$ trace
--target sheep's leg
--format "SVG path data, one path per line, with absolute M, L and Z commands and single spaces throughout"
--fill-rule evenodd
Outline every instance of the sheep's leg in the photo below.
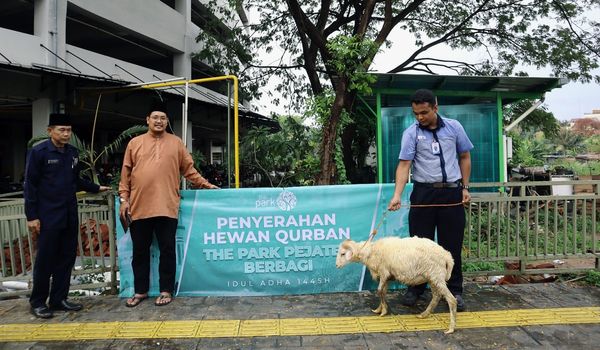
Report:
M 441 295 L 439 291 L 436 287 L 431 286 L 432 296 L 432 298 L 428 306 L 425 311 L 421 313 L 418 317 L 421 318 L 425 318 L 429 316 L 434 309 L 438 304 L 441 298 Z
M 379 285 L 377 289 L 377 294 L 379 295 L 380 299 L 380 303 L 378 307 L 374 310 L 372 310 L 373 312 L 378 314 L 381 316 L 387 315 L 388 311 L 388 307 L 386 302 L 387 286 L 387 278 L 383 278 L 383 276 L 381 276 L 379 281 Z
M 380 296 L 379 289 L 381 284 L 381 280 L 378 275 L 377 275 L 372 271 L 370 271 L 371 275 L 375 278 L 373 279 L 379 282 L 379 283 L 377 291 L 377 295 Z M 377 308 L 371 310 L 372 312 L 378 314 L 378 316 L 381 312 L 383 307 L 381 302 L 381 298 L 380 297 L 380 302 Z M 374 277 L 377 276 L 377 278 Z
M 452 294 L 447 287 L 446 282 L 442 283 L 438 283 L 436 288 L 438 294 L 444 297 L 447 302 L 449 307 L 450 315 L 449 329 L 444 334 L 449 334 L 454 332 L 456 325 L 457 302 L 455 297 Z
M 454 332 L 456 324 L 456 306 L 457 304 L 456 299 L 449 290 L 445 282 L 430 282 L 430 286 L 432 291 L 432 299 L 426 310 L 417 317 L 423 318 L 429 316 L 430 314 L 437 305 L 442 296 L 444 297 L 448 304 L 450 312 L 450 320 L 449 329 L 444 334 L 449 334 Z
M 381 301 L 380 303 L 376 309 L 373 309 L 371 310 L 373 313 L 380 314 L 382 309 L 382 306 Z
M 449 328 L 445 333 L 445 334 L 449 334 L 454 332 L 456 325 L 457 302 L 456 299 L 448 289 L 446 285 L 445 284 L 443 285 L 444 289 L 443 291 L 442 289 L 442 294 L 447 302 L 449 307 L 450 315 L 450 321 Z

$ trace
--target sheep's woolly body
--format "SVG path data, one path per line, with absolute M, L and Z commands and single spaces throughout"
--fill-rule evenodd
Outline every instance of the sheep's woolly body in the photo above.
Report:
M 450 253 L 434 242 L 428 239 L 416 237 L 402 239 L 397 237 L 386 237 L 371 243 L 358 242 L 358 248 L 365 246 L 359 250 L 358 257 L 363 264 L 365 264 L 373 276 L 379 275 L 380 271 L 388 271 L 393 278 L 407 285 L 416 285 L 428 282 L 429 277 L 439 278 L 441 275 L 443 282 L 447 281 L 450 277 L 454 262 Z
M 351 240 L 346 240 L 340 244 L 336 261 L 336 265 L 339 269 L 351 262 L 361 262 L 367 267 L 375 280 L 380 280 L 377 292 L 380 297 L 380 305 L 373 311 L 383 316 L 388 313 L 387 303 L 385 299 L 388 281 L 397 280 L 408 285 L 414 285 L 429 283 L 432 293 L 432 299 L 426 310 L 419 317 L 427 317 L 437 305 L 442 296 L 448 303 L 450 311 L 450 321 L 449 328 L 446 333 L 454 332 L 456 321 L 456 300 L 447 287 L 446 282 L 450 277 L 454 262 L 451 254 L 436 243 L 428 239 L 416 237 L 407 238 L 387 237 L 374 242 L 355 242 Z

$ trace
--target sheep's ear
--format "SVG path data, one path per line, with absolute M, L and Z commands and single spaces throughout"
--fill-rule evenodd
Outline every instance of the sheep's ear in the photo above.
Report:
M 346 260 L 350 261 L 352 259 L 353 255 L 353 251 L 351 250 L 347 250 L 345 255 L 346 259 Z

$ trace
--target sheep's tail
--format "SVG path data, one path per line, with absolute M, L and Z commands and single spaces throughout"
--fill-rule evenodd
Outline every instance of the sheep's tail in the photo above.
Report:
M 447 281 L 450 279 L 451 275 L 454 265 L 454 261 L 450 253 L 446 251 L 446 255 L 445 253 L 446 259 L 446 275 L 445 280 Z

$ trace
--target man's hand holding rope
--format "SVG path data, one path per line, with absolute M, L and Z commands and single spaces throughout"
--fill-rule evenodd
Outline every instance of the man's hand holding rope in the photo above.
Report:
M 393 211 L 395 211 L 401 208 L 401 199 L 399 195 L 394 195 L 391 200 L 388 206 L 388 210 Z

